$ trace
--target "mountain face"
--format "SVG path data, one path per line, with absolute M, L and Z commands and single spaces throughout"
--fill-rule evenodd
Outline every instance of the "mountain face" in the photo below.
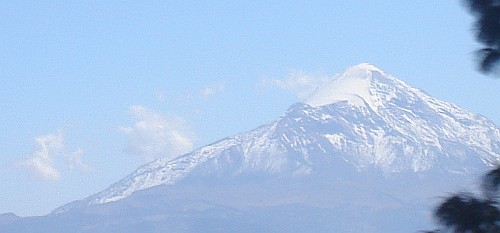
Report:
M 435 170 L 466 174 L 476 171 L 485 171 L 485 167 L 498 164 L 500 160 L 500 131 L 494 123 L 482 116 L 471 113 L 456 106 L 434 98 L 375 67 L 365 63 L 349 68 L 315 93 L 304 103 L 295 104 L 283 115 L 273 122 L 252 131 L 237 135 L 198 149 L 173 160 L 157 160 L 143 166 L 124 179 L 105 190 L 80 202 L 79 204 L 90 205 L 112 202 L 126 197 L 139 190 L 161 185 L 173 185 L 189 176 L 213 176 L 227 179 L 244 176 L 297 177 L 336 172 L 332 168 L 344 166 L 359 171 L 370 169 L 380 170 L 386 176 L 396 175 L 400 173 L 423 173 L 430 170 Z M 72 206 L 68 205 L 55 211 L 60 213 Z
M 293 105 L 277 120 L 254 130 L 223 139 L 171 160 L 161 159 L 148 163 L 102 192 L 61 207 L 40 221 L 57 225 L 58 221 L 76 216 L 101 216 L 100 223 L 85 223 L 93 229 L 104 229 L 108 232 L 113 232 L 108 223 L 130 218 L 134 219 L 133 224 L 173 229 L 172 232 L 231 232 L 232 227 L 256 232 L 374 232 L 401 231 L 400 221 L 408 222 L 406 230 L 426 229 L 429 222 L 429 208 L 436 200 L 432 199 L 457 186 L 471 182 L 471 178 L 500 163 L 500 130 L 490 120 L 434 98 L 367 63 L 349 68 L 319 89 L 304 102 Z M 279 223 L 292 228 L 255 228 L 255 226 Z M 123 213 L 132 213 L 134 218 L 124 217 Z M 117 229 L 131 223 L 115 224 Z
M 12 213 L 6 213 L 4 214 L 0 214 L 0 225 L 8 223 L 13 222 L 19 219 L 20 217 Z

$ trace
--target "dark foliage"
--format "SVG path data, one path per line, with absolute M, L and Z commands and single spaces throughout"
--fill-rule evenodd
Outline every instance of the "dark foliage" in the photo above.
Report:
M 458 233 L 474 232 L 475 233 L 487 233 L 500 232 L 500 227 L 497 223 L 500 219 L 500 212 L 495 204 L 489 200 L 476 198 L 468 194 L 458 194 L 449 198 L 436 209 L 435 215 L 441 225 Z
M 494 68 L 500 63 L 500 0 L 464 0 L 470 12 L 476 17 L 475 27 L 477 40 L 485 46 L 477 52 L 480 60 L 479 67 L 482 72 L 489 73 L 493 72 Z
M 485 175 L 482 182 L 483 193 L 483 197 L 477 197 L 469 193 L 461 193 L 453 195 L 449 197 L 437 207 L 434 213 L 434 217 L 442 228 L 434 231 L 424 231 L 427 233 L 449 232 L 460 233 L 500 233 L 500 207 L 497 201 L 500 187 L 500 166 Z
M 498 201 L 499 196 L 500 192 L 500 165 L 499 167 L 491 171 L 484 176 L 482 186 L 483 192 L 486 198 L 490 200 Z

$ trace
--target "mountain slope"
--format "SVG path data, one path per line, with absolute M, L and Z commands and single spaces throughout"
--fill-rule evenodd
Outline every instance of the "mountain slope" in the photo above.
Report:
M 5 214 L 0 214 L 0 225 L 8 223 L 13 222 L 19 219 L 20 217 L 12 213 L 3 213 Z
M 431 225 L 430 210 L 444 193 L 470 187 L 478 176 L 500 161 L 500 130 L 485 117 L 471 113 L 456 106 L 434 98 L 369 64 L 364 63 L 347 69 L 311 95 L 305 102 L 293 105 L 279 118 L 254 130 L 223 139 L 171 160 L 160 159 L 142 166 L 125 178 L 99 193 L 61 207 L 46 216 L 22 218 L 5 215 L 0 224 L 0 232 L 11 233 L 56 232 L 102 233 L 125 232 L 157 233 L 172 232 L 288 232 L 415 232 Z
M 57 209 L 53 213 L 62 213 L 75 208 L 113 202 L 127 197 L 137 191 L 161 185 L 174 185 L 185 180 L 202 179 L 208 180 L 277 179 L 293 179 L 301 177 L 322 177 L 327 176 L 347 178 L 369 171 L 384 177 L 407 175 L 429 174 L 433 172 L 451 174 L 472 174 L 480 172 L 500 162 L 500 130 L 489 120 L 482 116 L 471 113 L 456 106 L 436 99 L 390 75 L 372 65 L 364 63 L 347 69 L 344 73 L 336 76 L 330 83 L 319 89 L 305 102 L 294 105 L 283 115 L 273 122 L 251 131 L 221 140 L 172 160 L 159 159 L 141 167 L 127 177 L 101 192 L 81 201 L 75 202 Z

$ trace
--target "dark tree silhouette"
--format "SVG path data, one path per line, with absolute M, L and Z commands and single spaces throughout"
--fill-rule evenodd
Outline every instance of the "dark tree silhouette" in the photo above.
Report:
M 490 201 L 486 199 L 477 198 L 469 194 L 458 194 L 449 198 L 436 209 L 435 215 L 439 223 L 448 229 L 458 233 L 464 233 L 468 232 L 473 233 L 500 233 L 500 225 L 496 224 L 499 221 L 500 213 L 497 207 L 496 203 Z
M 442 228 L 434 231 L 426 231 L 426 233 L 451 232 L 458 233 L 500 233 L 500 207 L 498 202 L 500 185 L 500 166 L 485 175 L 481 184 L 482 190 L 482 196 L 477 197 L 470 193 L 461 193 L 453 195 L 444 200 L 436 209 L 434 213 L 434 217 Z
M 480 60 L 479 65 L 480 71 L 487 73 L 492 73 L 493 69 L 500 63 L 500 0 L 465 0 L 466 5 L 470 11 L 476 18 L 475 27 L 477 40 L 485 46 L 477 52 Z
M 428 231 L 422 231 L 422 233 L 500 233 L 500 165 L 497 168 L 487 173 L 482 180 L 481 186 L 482 196 L 476 196 L 470 193 L 461 193 L 455 194 L 445 199 L 434 211 L 434 217 L 440 228 L 436 230 Z M 492 73 L 495 67 L 500 65 L 500 0 L 464 0 L 469 10 L 476 18 L 475 28 L 476 30 L 476 39 L 485 46 L 477 52 L 480 59 L 479 66 L 480 71 L 486 73 Z
M 487 199 L 492 200 L 498 202 L 498 200 L 500 192 L 500 166 L 486 174 L 483 178 L 482 188 L 483 192 L 483 193 Z

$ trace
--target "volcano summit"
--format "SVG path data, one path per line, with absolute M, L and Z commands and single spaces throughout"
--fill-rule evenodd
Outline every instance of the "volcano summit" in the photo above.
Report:
M 0 226 L 0 232 L 50 232 L 51 226 L 63 225 L 66 230 L 76 232 L 135 232 L 136 227 L 147 226 L 142 232 L 358 232 L 416 231 L 429 225 L 430 208 L 444 192 L 467 186 L 478 175 L 500 162 L 500 129 L 491 121 L 480 115 L 474 114 L 449 103 L 436 99 L 392 76 L 371 64 L 364 63 L 349 68 L 312 94 L 306 101 L 293 105 L 279 118 L 254 130 L 226 138 L 173 159 L 160 159 L 144 165 L 125 178 L 99 193 L 56 209 L 53 213 L 37 219 L 26 218 Z M 75 223 L 80 216 L 91 220 Z

